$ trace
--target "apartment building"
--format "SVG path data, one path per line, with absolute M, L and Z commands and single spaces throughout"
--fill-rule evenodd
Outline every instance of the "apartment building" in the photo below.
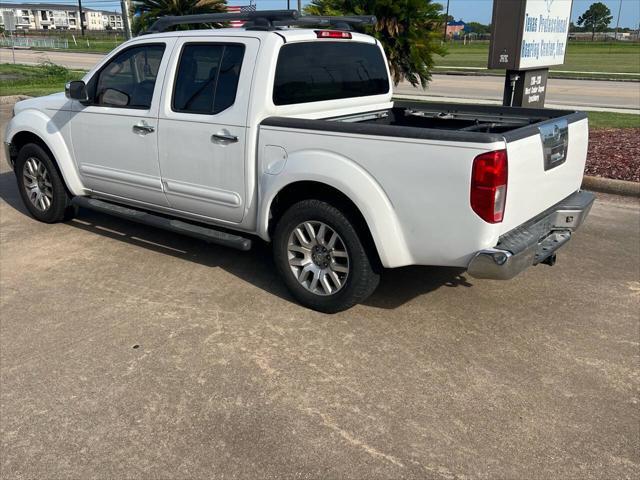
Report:
M 81 30 L 78 6 L 60 4 L 26 3 L 1 3 L 0 5 L 0 25 L 4 27 L 4 19 L 5 13 L 14 16 L 17 30 Z M 122 15 L 118 12 L 103 11 L 87 8 L 83 8 L 83 23 L 86 30 L 120 30 L 124 29 Z
M 103 25 L 105 29 L 109 29 L 108 27 L 115 30 L 124 30 L 123 18 L 121 14 L 116 12 L 110 12 L 102 11 L 102 19 Z

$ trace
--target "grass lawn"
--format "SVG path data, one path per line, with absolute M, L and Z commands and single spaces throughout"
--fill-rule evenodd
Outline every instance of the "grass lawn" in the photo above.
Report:
M 603 112 L 598 112 L 588 111 L 588 116 L 590 129 L 617 128 L 640 128 L 640 115 L 634 114 L 627 114 Z M 436 103 L 438 102 L 413 100 L 412 101 L 430 104 L 431 103 Z
M 122 41 L 106 40 L 89 40 L 89 42 L 77 39 L 77 45 L 70 41 L 69 42 L 69 49 L 52 48 L 42 47 L 34 47 L 33 50 L 44 51 L 72 52 L 91 53 L 107 53 L 111 51 L 116 47 L 122 43 Z
M 588 112 L 589 121 L 589 125 L 591 129 L 614 128 L 640 128 L 640 115 L 603 112 Z
M 61 31 L 51 30 L 46 33 L 22 36 L 21 34 L 17 35 L 18 42 L 26 42 L 28 45 L 34 42 L 42 45 L 44 40 L 47 44 L 63 46 L 66 39 L 68 48 L 56 48 L 41 46 L 33 46 L 32 49 L 46 51 L 76 52 L 91 53 L 89 52 L 102 53 L 108 53 L 124 41 L 124 34 L 113 32 L 106 34 L 96 34 L 87 31 L 85 36 L 81 36 L 79 32 L 75 33 Z
M 640 79 L 640 43 L 627 43 L 579 42 L 569 42 L 565 60 L 565 64 L 550 68 L 552 73 L 556 70 L 591 72 L 634 73 L 634 75 L 620 75 L 612 77 Z M 489 41 L 479 41 L 464 45 L 460 42 L 448 43 L 448 54 L 444 57 L 436 57 L 436 65 L 442 67 L 450 66 L 486 68 L 488 59 Z M 560 73 L 552 76 L 561 76 Z M 500 69 L 494 72 L 502 72 Z
M 70 80 L 81 79 L 85 71 L 70 70 L 53 64 L 44 63 L 38 66 L 0 64 L 0 95 L 20 95 L 39 96 L 63 91 L 65 83 Z M 591 128 L 597 129 L 602 128 L 625 128 L 640 127 L 640 115 L 599 112 L 589 112 L 589 120 Z
M 609 77 L 624 79 L 640 79 L 640 43 L 586 42 L 569 42 L 565 60 L 565 64 L 551 68 L 551 76 L 556 78 L 569 77 L 575 77 L 575 74 L 559 73 L 553 70 L 584 72 L 603 72 L 579 76 L 587 78 L 607 78 L 606 72 L 621 73 L 631 73 L 635 75 L 615 75 Z M 489 41 L 475 41 L 466 45 L 456 41 L 447 44 L 448 54 L 444 57 L 436 56 L 435 62 L 437 67 L 474 67 L 480 69 L 486 68 L 488 59 Z M 112 50 L 122 42 L 121 38 L 96 39 L 77 37 L 75 45 L 69 36 L 69 49 L 62 50 L 56 49 L 56 51 L 106 53 Z M 483 73 L 491 73 L 502 74 L 503 70 L 484 70 Z M 45 48 L 38 48 L 38 50 L 52 50 Z
M 67 81 L 79 79 L 83 77 L 85 72 L 70 70 L 60 66 L 48 63 L 44 63 L 38 66 L 34 66 L 7 64 L 0 64 L 0 95 L 20 95 L 39 96 L 64 91 L 64 86 Z
M 122 43 L 122 41 L 106 40 L 90 40 L 88 45 L 85 41 L 84 43 L 79 41 L 77 45 L 74 45 L 71 41 L 69 44 L 69 49 L 63 50 L 66 52 L 80 52 L 89 53 L 93 52 L 98 53 L 107 53 L 109 52 Z

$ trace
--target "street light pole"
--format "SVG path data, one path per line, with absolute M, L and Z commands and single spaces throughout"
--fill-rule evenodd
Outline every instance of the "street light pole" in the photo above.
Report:
M 301 12 L 301 0 L 298 0 L 297 3 L 298 11 Z
M 620 0 L 619 5 L 619 7 L 617 19 L 615 32 L 614 41 L 617 41 L 618 37 L 618 33 L 620 17 L 621 14 L 622 0 Z
M 447 0 L 446 12 L 445 17 L 444 25 L 443 42 L 445 42 L 446 41 L 447 27 L 448 26 L 449 0 Z
M 125 32 L 125 38 L 128 40 L 132 38 L 131 30 L 131 26 L 129 16 L 129 9 L 127 0 L 121 0 L 121 8 L 123 21 L 123 25 Z
M 79 16 L 80 25 L 81 29 L 81 35 L 84 36 L 85 30 L 85 28 L 83 20 L 83 12 L 81 0 L 78 0 Z

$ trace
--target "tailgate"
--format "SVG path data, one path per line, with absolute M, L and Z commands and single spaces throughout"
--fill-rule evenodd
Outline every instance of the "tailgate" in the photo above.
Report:
M 505 233 L 522 224 L 564 199 L 580 188 L 586 160 L 588 141 L 588 121 L 585 113 L 576 113 L 515 130 L 506 134 L 508 161 L 508 182 L 506 204 L 504 219 L 501 225 L 501 233 Z

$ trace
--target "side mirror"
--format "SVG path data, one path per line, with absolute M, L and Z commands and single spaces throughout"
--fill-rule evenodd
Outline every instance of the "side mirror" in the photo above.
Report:
M 88 101 L 88 96 L 87 92 L 86 85 L 84 81 L 79 80 L 75 81 L 71 81 L 66 83 L 65 88 L 65 94 L 67 98 L 84 102 Z

